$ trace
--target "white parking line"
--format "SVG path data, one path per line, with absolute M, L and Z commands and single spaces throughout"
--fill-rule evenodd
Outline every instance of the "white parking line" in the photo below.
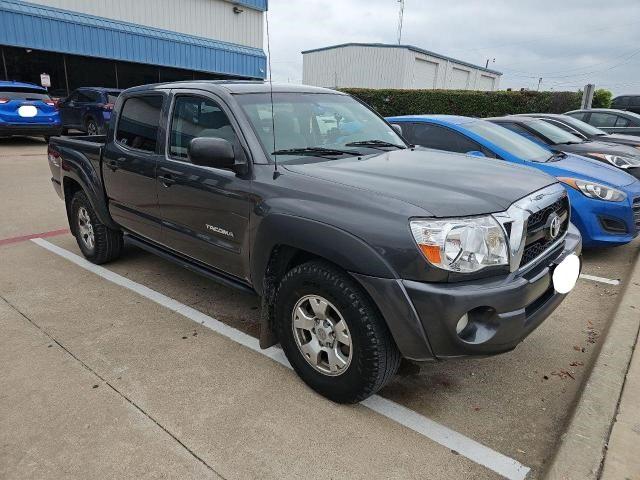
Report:
M 461 455 L 511 480 L 524 480 L 530 469 L 517 461 L 477 442 L 393 401 L 375 395 L 360 403 L 364 406 L 449 449 L 454 450 Z M 291 367 L 281 348 L 271 347 L 265 350 L 260 349 L 258 340 L 209 316 L 163 294 L 102 267 L 91 263 L 79 256 L 40 238 L 30 240 L 38 245 L 111 282 L 135 292 L 220 334 L 289 368 Z
M 620 280 L 616 279 L 610 279 L 602 277 L 594 276 L 586 274 L 580 274 L 580 278 L 606 284 L 613 285 L 618 285 L 621 283 Z

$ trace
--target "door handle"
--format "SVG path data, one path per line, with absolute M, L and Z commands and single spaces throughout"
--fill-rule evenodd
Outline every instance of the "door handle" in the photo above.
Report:
M 160 180 L 164 187 L 167 188 L 176 183 L 176 180 L 172 178 L 172 176 L 168 174 L 161 176 Z
M 107 164 L 108 168 L 115 172 L 119 167 L 120 162 L 121 161 L 112 159 L 113 160 L 109 160 Z

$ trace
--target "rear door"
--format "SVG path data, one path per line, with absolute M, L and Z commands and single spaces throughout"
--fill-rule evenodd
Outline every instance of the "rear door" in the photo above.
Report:
M 159 154 L 159 139 L 164 137 L 164 132 L 160 127 L 163 104 L 168 94 L 161 91 L 154 91 L 149 93 L 131 95 L 124 98 L 119 109 L 114 131 L 109 132 L 103 156 L 102 172 L 106 193 L 109 199 L 109 210 L 115 221 L 127 229 L 159 243 L 161 230 L 156 185 L 156 171 Z
M 168 124 L 169 134 L 164 157 L 159 160 L 157 176 L 158 180 L 158 195 L 163 227 L 163 243 L 177 252 L 236 277 L 248 280 L 248 267 L 243 260 L 249 257 L 242 254 L 249 248 L 247 234 L 251 201 L 251 182 L 249 178 L 242 178 L 232 171 L 195 165 L 190 162 L 187 154 L 189 143 L 195 137 L 212 137 L 223 138 L 232 144 L 237 157 L 245 157 L 245 149 L 238 134 L 239 129 L 230 112 L 221 100 L 214 95 L 198 91 L 181 90 L 174 93 Z

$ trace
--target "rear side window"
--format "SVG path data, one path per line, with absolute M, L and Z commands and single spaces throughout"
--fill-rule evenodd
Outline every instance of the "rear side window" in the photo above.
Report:
M 198 137 L 208 137 L 221 138 L 228 141 L 234 146 L 238 141 L 230 121 L 224 111 L 213 101 L 202 97 L 194 96 L 178 96 L 175 101 L 172 118 L 170 140 L 170 155 L 185 161 L 188 157 L 188 147 L 191 140 Z
M 614 127 L 616 124 L 616 120 L 617 116 L 612 114 L 597 112 L 593 112 L 591 115 L 590 121 L 589 123 L 594 126 L 601 128 L 602 127 Z
M 116 141 L 121 144 L 131 148 L 151 152 L 156 152 L 159 125 L 163 99 L 162 95 L 147 95 L 149 96 L 131 97 L 124 102 L 118 122 L 116 134 Z
M 629 126 L 630 121 L 624 117 L 618 116 L 616 120 L 615 126 L 618 127 L 625 127 Z
M 567 115 L 579 120 L 584 121 L 587 115 L 587 113 L 583 112 L 578 112 L 574 113 L 568 113 Z
M 0 98 L 11 100 L 48 100 L 50 99 L 47 93 L 43 91 L 35 89 L 23 88 L 5 88 L 0 89 Z
M 409 140 L 412 143 L 430 148 L 438 149 L 452 152 L 465 153 L 472 151 L 482 151 L 482 147 L 478 144 L 459 133 L 453 131 L 447 128 L 435 125 L 422 123 L 414 123 L 412 126 Z
M 622 96 L 624 97 L 618 97 L 614 99 L 613 98 L 612 105 L 620 107 L 625 107 L 629 105 L 629 101 L 630 97 L 626 96 Z

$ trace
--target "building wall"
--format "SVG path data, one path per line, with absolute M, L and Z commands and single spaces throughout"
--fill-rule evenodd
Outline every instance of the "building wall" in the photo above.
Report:
M 258 48 L 263 48 L 263 12 L 242 6 L 244 12 L 240 14 L 233 13 L 233 4 L 224 0 L 29 0 L 34 3 L 142 25 Z
M 395 48 L 368 46 L 347 46 L 338 48 L 315 51 L 303 54 L 303 84 L 333 88 L 386 88 L 409 89 L 449 89 L 496 90 L 499 85 L 499 75 L 449 60 L 429 55 L 406 48 Z

